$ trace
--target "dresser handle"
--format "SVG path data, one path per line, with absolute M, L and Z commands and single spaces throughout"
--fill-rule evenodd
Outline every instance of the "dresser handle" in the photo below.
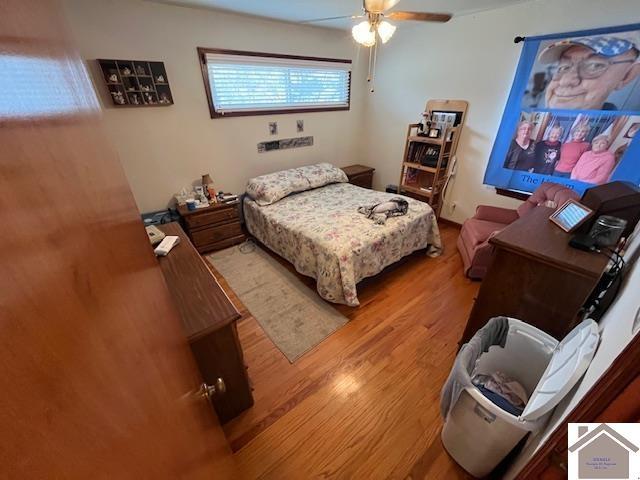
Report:
M 211 402 L 216 395 L 223 395 L 226 391 L 226 384 L 222 378 L 217 378 L 214 385 L 209 385 L 206 383 L 201 384 L 200 392 L 203 398 L 207 399 Z

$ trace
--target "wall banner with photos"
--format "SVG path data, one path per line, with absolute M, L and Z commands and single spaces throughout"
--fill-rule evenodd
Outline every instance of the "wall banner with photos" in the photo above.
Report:
M 640 186 L 640 134 L 636 135 L 640 127 L 640 24 L 526 38 L 512 87 L 485 174 L 484 183 L 504 189 L 532 192 L 543 182 L 550 181 L 566 185 L 581 193 L 589 187 L 615 180 L 629 181 Z

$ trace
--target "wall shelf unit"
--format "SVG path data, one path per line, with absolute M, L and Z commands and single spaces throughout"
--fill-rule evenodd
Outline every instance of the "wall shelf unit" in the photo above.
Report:
M 173 99 L 165 67 L 164 62 L 103 59 L 97 59 L 107 88 L 114 106 L 125 107 L 169 106 L 173 104 Z
M 430 204 L 439 218 L 446 188 L 451 172 L 451 168 L 466 115 L 468 102 L 460 100 L 429 100 L 426 105 L 425 116 L 427 128 L 421 133 L 423 125 L 416 123 L 408 126 L 399 184 L 399 193 L 407 195 Z M 437 137 L 429 137 L 427 131 L 432 128 L 437 129 Z

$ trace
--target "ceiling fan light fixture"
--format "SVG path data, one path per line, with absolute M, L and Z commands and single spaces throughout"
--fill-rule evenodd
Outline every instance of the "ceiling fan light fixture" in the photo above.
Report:
M 377 26 L 377 31 L 383 44 L 386 44 L 388 40 L 392 37 L 397 27 L 390 23 L 386 21 L 381 21 Z
M 364 46 L 369 47 L 375 45 L 376 41 L 375 32 L 372 28 L 371 24 L 366 20 L 352 27 L 352 35 L 355 41 L 360 44 Z

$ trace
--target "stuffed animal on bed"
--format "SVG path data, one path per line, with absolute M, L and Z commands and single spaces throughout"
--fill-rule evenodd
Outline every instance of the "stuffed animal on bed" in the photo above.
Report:
M 358 212 L 365 215 L 368 218 L 374 220 L 375 224 L 384 225 L 388 217 L 405 215 L 408 210 L 408 202 L 404 199 L 399 197 L 395 197 L 387 201 L 375 205 L 365 206 L 358 207 Z

